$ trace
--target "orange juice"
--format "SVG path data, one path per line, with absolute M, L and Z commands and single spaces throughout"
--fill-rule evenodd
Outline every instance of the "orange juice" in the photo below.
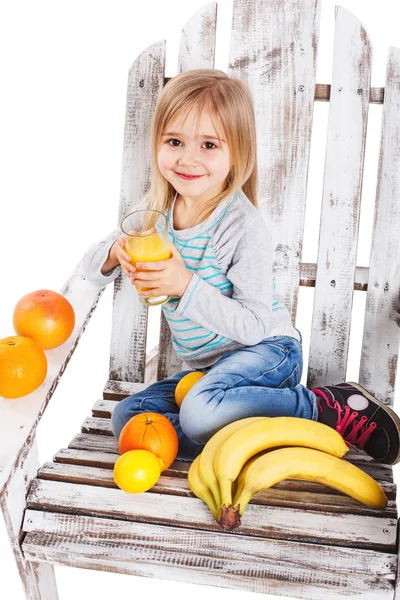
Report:
M 136 262 L 152 262 L 169 259 L 171 255 L 170 249 L 161 235 L 156 233 L 152 235 L 130 237 L 126 242 L 126 249 L 132 260 L 132 264 L 136 266 Z M 138 290 L 142 291 L 150 288 L 137 287 Z

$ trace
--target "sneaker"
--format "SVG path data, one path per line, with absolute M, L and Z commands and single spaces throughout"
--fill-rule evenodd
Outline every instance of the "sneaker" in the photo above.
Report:
M 400 461 L 400 419 L 391 408 L 376 399 L 357 383 L 348 382 L 341 384 L 316 388 L 312 390 L 317 397 L 317 401 L 319 412 L 318 421 L 322 422 L 338 431 L 347 444 L 363 450 L 377 461 L 387 464 L 395 464 Z

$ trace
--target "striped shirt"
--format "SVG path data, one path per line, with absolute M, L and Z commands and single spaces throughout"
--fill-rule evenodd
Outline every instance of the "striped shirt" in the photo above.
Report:
M 177 193 L 167 213 L 169 239 L 179 251 L 187 269 L 194 274 L 182 297 L 173 297 L 161 307 L 170 328 L 172 343 L 177 355 L 183 362 L 182 369 L 200 369 L 213 365 L 224 353 L 260 343 L 265 338 L 280 335 L 290 335 L 299 340 L 299 334 L 292 324 L 288 309 L 279 301 L 272 271 L 272 253 L 271 238 L 261 213 L 248 199 L 240 188 L 236 193 L 223 200 L 206 220 L 190 229 L 175 230 L 173 217 Z M 108 255 L 108 250 L 120 233 L 119 228 L 101 242 L 91 246 L 82 261 L 83 271 L 90 282 L 103 285 L 115 279 L 121 270 L 120 266 L 104 277 L 100 271 Z

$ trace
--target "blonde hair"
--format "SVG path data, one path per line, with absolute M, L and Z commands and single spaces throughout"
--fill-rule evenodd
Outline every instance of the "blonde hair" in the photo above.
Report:
M 149 207 L 165 213 L 172 204 L 175 194 L 175 189 L 161 173 L 158 166 L 157 155 L 162 142 L 162 136 L 171 121 L 181 118 L 185 119 L 193 107 L 196 111 L 197 126 L 203 110 L 208 108 L 217 134 L 220 138 L 225 137 L 230 153 L 231 167 L 221 193 L 205 203 L 198 212 L 196 223 L 205 220 L 222 201 L 241 187 L 251 203 L 258 208 L 257 195 L 257 165 L 256 132 L 253 100 L 249 88 L 240 80 L 228 77 L 223 71 L 212 69 L 195 69 L 178 75 L 170 79 L 164 87 L 158 101 L 152 118 L 150 142 L 152 157 L 152 175 L 150 188 L 143 198 L 149 202 Z

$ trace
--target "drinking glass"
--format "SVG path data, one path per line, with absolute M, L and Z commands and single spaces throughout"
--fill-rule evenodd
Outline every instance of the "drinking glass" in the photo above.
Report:
M 136 267 L 137 263 L 160 261 L 169 259 L 171 256 L 168 237 L 167 220 L 165 214 L 159 211 L 150 209 L 144 210 L 137 210 L 125 216 L 121 223 L 120 228 L 126 241 L 126 249 L 131 258 L 132 264 Z M 162 295 L 164 296 L 153 297 L 139 296 L 140 302 L 148 306 L 154 306 L 163 304 L 169 300 L 172 296 Z M 151 288 L 135 286 L 138 290 L 145 291 Z

